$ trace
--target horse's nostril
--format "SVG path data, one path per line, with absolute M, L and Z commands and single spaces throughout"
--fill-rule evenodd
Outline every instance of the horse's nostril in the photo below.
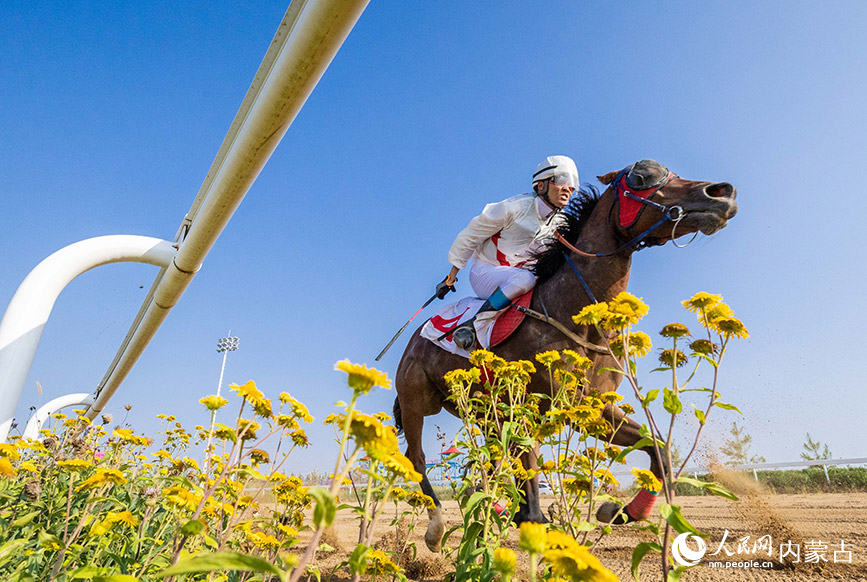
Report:
M 730 183 L 717 183 L 709 185 L 705 188 L 705 192 L 708 196 L 716 198 L 731 198 L 735 188 Z

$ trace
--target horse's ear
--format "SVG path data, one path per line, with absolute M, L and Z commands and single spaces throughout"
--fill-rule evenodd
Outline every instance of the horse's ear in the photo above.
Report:
M 601 176 L 597 176 L 598 179 L 602 184 L 607 185 L 611 184 L 616 178 L 620 171 L 613 171 L 608 173 Z

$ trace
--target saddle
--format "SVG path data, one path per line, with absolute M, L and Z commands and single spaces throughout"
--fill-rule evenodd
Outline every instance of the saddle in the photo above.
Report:
M 446 305 L 423 325 L 421 335 L 447 351 L 469 359 L 470 352 L 455 345 L 451 335 L 441 340 L 438 339 L 445 333 L 452 330 L 477 313 L 484 300 L 476 297 L 468 297 Z M 516 307 L 529 307 L 534 290 L 527 293 L 513 300 L 511 305 L 503 310 L 484 312 L 478 315 L 475 321 L 477 341 L 476 349 L 487 349 L 503 343 L 519 326 L 526 315 Z

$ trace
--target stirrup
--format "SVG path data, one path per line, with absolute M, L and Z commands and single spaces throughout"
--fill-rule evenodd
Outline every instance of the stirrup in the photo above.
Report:
M 452 334 L 452 338 L 456 346 L 463 350 L 468 351 L 475 346 L 476 340 L 476 335 L 474 327 L 471 320 L 468 325 L 463 325 L 456 328 Z

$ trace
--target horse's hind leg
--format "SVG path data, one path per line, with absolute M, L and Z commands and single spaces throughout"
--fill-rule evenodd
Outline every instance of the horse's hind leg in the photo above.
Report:
M 407 445 L 406 456 L 412 463 L 415 470 L 422 475 L 420 486 L 423 493 L 431 497 L 435 505 L 434 509 L 427 510 L 430 521 L 424 537 L 427 548 L 433 552 L 441 552 L 441 542 L 445 529 L 441 503 L 437 497 L 427 476 L 426 469 L 425 455 L 422 446 L 422 434 L 424 415 L 411 409 L 401 411 L 403 429 Z
M 602 504 L 597 510 L 596 517 L 600 522 L 621 524 L 646 519 L 650 516 L 657 498 L 657 494 L 646 489 L 641 489 L 634 499 L 622 509 L 617 503 L 609 501 Z M 611 442 L 618 446 L 628 447 L 634 445 L 643 437 L 639 434 L 640 424 L 628 417 L 617 407 L 608 405 L 603 414 L 605 419 L 615 426 L 620 425 L 621 421 L 625 420 L 615 434 Z M 655 453 L 654 447 L 650 445 L 640 449 L 648 454 L 650 458 L 650 470 L 661 482 L 664 478 L 663 466 L 667 467 L 667 457 L 665 449 L 661 448 L 661 464 Z
M 540 509 L 540 499 L 538 481 L 538 473 L 533 478 L 526 481 L 521 485 L 524 493 L 524 499 L 520 504 L 519 509 L 515 514 L 513 520 L 518 525 L 524 522 L 545 523 L 549 522 Z M 539 452 L 539 446 L 537 443 L 534 449 L 522 455 L 521 460 L 525 469 L 530 470 L 537 471 L 538 467 L 537 461 Z

